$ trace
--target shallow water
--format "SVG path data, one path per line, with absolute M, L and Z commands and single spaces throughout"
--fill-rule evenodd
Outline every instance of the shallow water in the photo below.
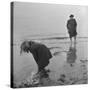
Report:
M 72 46 L 71 44 L 69 40 L 70 39 L 54 39 L 48 40 L 50 39 L 41 40 L 40 38 L 39 42 L 40 42 L 46 45 L 50 50 L 53 56 L 54 57 L 50 59 L 50 61 L 49 65 L 45 68 L 50 71 L 47 73 L 47 77 L 38 77 L 37 82 L 39 84 L 35 85 L 37 84 L 30 85 L 31 81 L 30 81 L 27 80 L 31 79 L 32 73 L 38 72 L 37 71 L 37 66 L 35 60 L 33 58 L 32 54 L 28 54 L 24 53 L 21 55 L 20 54 L 20 44 L 18 44 L 14 45 L 14 83 L 18 85 L 17 86 L 18 88 L 20 84 L 21 86 L 22 87 L 27 86 L 27 81 L 28 81 L 29 85 L 28 86 L 45 86 L 60 85 L 83 84 L 83 83 L 86 84 L 88 79 L 87 75 L 88 69 L 87 71 L 88 61 L 87 63 L 88 57 L 88 49 L 87 47 L 88 43 L 87 38 L 78 38 L 76 44 L 72 43 Z M 25 82 L 23 83 L 25 84 L 21 85 L 23 81 Z M 35 40 L 37 41 L 39 40 Z

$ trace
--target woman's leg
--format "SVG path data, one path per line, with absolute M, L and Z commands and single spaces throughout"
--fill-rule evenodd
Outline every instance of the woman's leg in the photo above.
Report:
M 76 36 L 74 36 L 74 43 L 76 43 Z
M 72 44 L 72 38 L 73 37 L 69 36 L 71 42 Z
M 71 44 L 72 42 L 72 38 L 70 38 Z

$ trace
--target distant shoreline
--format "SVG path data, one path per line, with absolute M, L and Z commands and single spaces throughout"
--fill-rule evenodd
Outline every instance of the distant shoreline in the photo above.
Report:
M 25 41 L 32 41 L 37 40 L 35 41 L 42 40 L 66 40 L 70 38 L 68 37 L 62 37 L 56 36 L 58 37 L 43 37 L 31 38 L 30 37 L 25 39 L 26 40 L 20 40 L 20 42 Z M 77 39 L 88 39 L 88 37 L 77 37 Z M 15 44 L 19 41 L 16 41 L 12 44 L 15 45 L 17 45 Z
M 41 40 L 53 39 L 68 39 L 70 37 L 51 37 L 47 38 L 42 38 Z M 89 38 L 87 37 L 76 37 L 79 38 Z

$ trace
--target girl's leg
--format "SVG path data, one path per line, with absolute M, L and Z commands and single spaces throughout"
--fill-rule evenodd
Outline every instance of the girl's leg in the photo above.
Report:
M 45 67 L 38 67 L 38 72 L 40 72 L 46 69 L 43 68 Z

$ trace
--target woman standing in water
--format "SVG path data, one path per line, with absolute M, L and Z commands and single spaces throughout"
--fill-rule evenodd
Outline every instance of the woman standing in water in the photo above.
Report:
M 76 42 L 76 37 L 77 33 L 76 29 L 77 27 L 77 23 L 75 19 L 74 20 L 74 15 L 71 14 L 69 17 L 71 18 L 67 21 L 67 27 L 69 35 L 71 42 L 72 44 L 72 37 L 74 37 L 74 41 Z
M 21 45 L 21 49 L 20 53 L 25 52 L 30 53 L 28 52 L 32 53 L 33 56 L 38 66 L 38 72 L 39 72 L 45 69 L 45 68 L 49 63 L 49 59 L 52 58 L 52 55 L 49 49 L 44 45 L 40 43 L 37 43 L 33 41 L 24 41 Z

